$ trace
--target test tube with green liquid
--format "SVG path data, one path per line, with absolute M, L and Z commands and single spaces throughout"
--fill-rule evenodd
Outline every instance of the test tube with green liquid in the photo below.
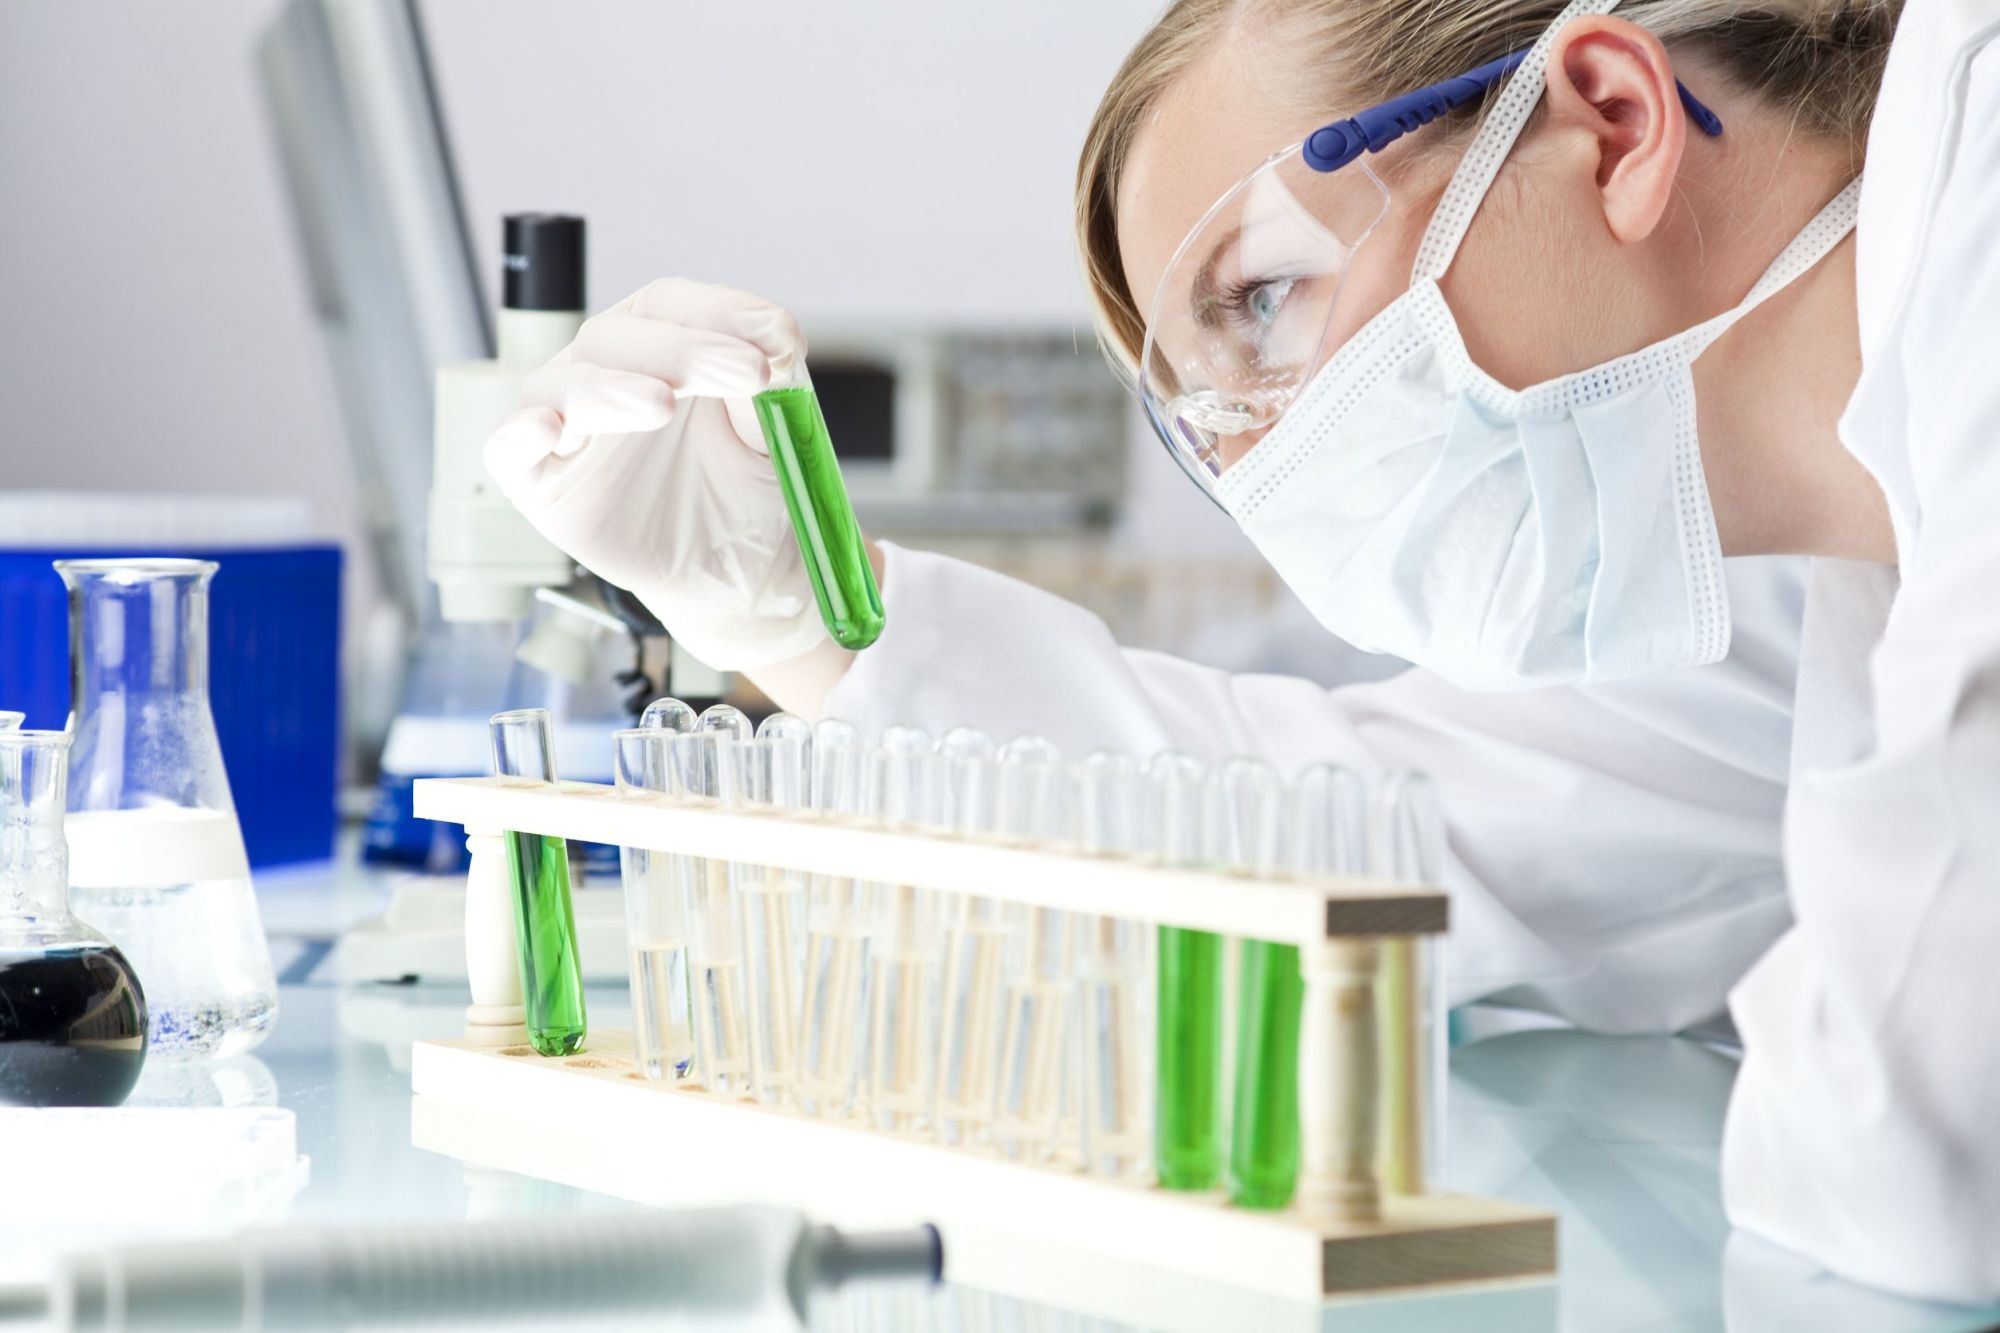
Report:
M 1291 1202 L 1299 1167 L 1298 1060 L 1303 988 L 1297 947 L 1267 941 L 1245 940 L 1240 955 L 1235 1078 L 1228 1183 L 1230 1201 L 1244 1208 L 1279 1209 Z M 1221 777 L 1216 860 L 1238 872 L 1267 876 L 1277 868 L 1284 792 L 1276 771 L 1261 761 L 1237 758 L 1224 767 Z
M 884 610 L 858 522 L 845 487 L 817 395 L 801 361 L 793 374 L 755 396 L 753 402 L 825 628 L 836 642 L 851 651 L 866 648 L 880 636 L 885 622 Z
M 512 881 L 517 946 L 527 1030 L 534 1049 L 543 1056 L 566 1056 L 581 1048 L 586 1032 L 586 1016 L 572 905 L 567 843 L 563 837 L 508 830 L 504 836 Z M 499 713 L 489 719 L 495 771 L 499 777 L 551 784 L 556 781 L 550 713 L 544 708 Z
M 1221 1180 L 1224 1152 L 1223 1050 L 1225 938 L 1208 932 L 1162 926 L 1158 934 L 1155 1128 L 1154 1173 L 1163 1189 L 1199 1191 L 1213 1188 Z M 1198 758 L 1171 750 L 1154 757 L 1146 771 L 1157 813 L 1157 853 L 1162 863 L 1173 867 L 1201 864 L 1207 772 Z
M 1241 958 L 1235 1108 L 1228 1184 L 1231 1202 L 1241 1207 L 1274 1210 L 1288 1206 L 1295 1191 L 1300 1162 L 1300 1120 L 1298 1100 L 1299 1039 L 1302 1015 L 1303 988 L 1298 947 L 1263 941 L 1245 941 Z

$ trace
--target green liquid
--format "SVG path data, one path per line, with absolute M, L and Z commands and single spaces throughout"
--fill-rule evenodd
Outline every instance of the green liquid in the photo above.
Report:
M 1232 1202 L 1247 1208 L 1281 1209 L 1291 1202 L 1299 1170 L 1300 1124 L 1298 1105 L 1298 1062 L 1303 990 L 1297 947 L 1246 940 L 1241 955 L 1237 1057 L 1229 1189 Z
M 1377 997 L 1382 1032 L 1392 1035 L 1381 1045 L 1380 1058 L 1384 1093 L 1381 1173 L 1385 1188 L 1405 1195 L 1423 1194 L 1427 1167 L 1425 1160 L 1422 1053 L 1423 1048 L 1416 941 L 1409 937 L 1392 937 L 1381 941 Z
M 587 1028 L 572 906 L 566 841 L 562 837 L 511 832 L 505 833 L 514 888 L 516 937 L 528 1033 L 535 1050 L 545 1056 L 569 1055 L 580 1048 Z
M 1170 1190 L 1203 1190 L 1213 1188 L 1221 1179 L 1223 1162 L 1222 1043 L 1224 940 L 1220 935 L 1161 926 L 1158 939 L 1158 1033 L 1155 1166 L 1159 1185 Z
M 771 389 L 757 395 L 753 401 L 825 627 L 842 647 L 855 651 L 874 643 L 886 622 L 881 599 L 817 398 L 810 386 Z

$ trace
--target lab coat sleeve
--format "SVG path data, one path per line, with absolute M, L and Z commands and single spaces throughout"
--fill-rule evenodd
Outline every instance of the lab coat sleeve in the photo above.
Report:
M 1720 1015 L 1730 985 L 1785 927 L 1778 835 L 1786 770 L 1800 581 L 1790 562 L 1731 562 L 1738 631 L 1728 662 L 1625 686 L 1469 695 L 1422 671 L 1330 691 L 1303 679 L 1228 673 L 1151 652 L 1121 650 L 1104 624 L 1085 610 L 1030 586 L 946 557 L 889 547 L 886 572 L 887 630 L 855 663 L 826 706 L 871 732 L 898 721 L 933 732 L 973 724 L 1001 739 L 1038 732 L 1074 756 L 1105 746 L 1142 756 L 1177 746 L 1214 763 L 1236 754 L 1261 756 L 1289 775 L 1306 762 L 1335 762 L 1369 773 L 1409 766 L 1426 770 L 1440 785 L 1452 833 L 1451 994 L 1456 1002 L 1493 994 L 1608 1031 L 1672 1031 Z
M 2000 303 L 2000 48 L 1974 62 L 1956 162 L 1938 195 L 1922 260 L 1903 295 L 1904 337 L 1870 354 L 1901 359 L 1908 472 L 1887 485 L 1899 513 L 1901 588 L 1870 664 L 1874 741 L 1854 763 L 1800 776 L 1787 819 L 1787 863 L 1796 925 L 1742 983 L 1731 1004 L 1747 1048 L 1724 1138 L 1724 1200 L 1734 1223 L 1801 1252 L 1843 1276 L 1911 1295 L 1961 1301 L 2000 1300 L 2000 521 L 2000 371 L 1994 322 Z

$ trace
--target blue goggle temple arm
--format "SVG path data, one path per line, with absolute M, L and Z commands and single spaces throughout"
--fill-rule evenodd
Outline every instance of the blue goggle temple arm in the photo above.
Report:
M 1315 131 L 1303 145 L 1303 159 L 1313 170 L 1324 173 L 1343 167 L 1365 152 L 1377 152 L 1404 135 L 1480 97 L 1521 63 L 1531 48 L 1523 48 L 1463 74 L 1398 97 L 1345 120 L 1333 122 Z M 1723 128 L 1720 119 L 1676 79 L 1680 102 L 1697 127 L 1712 138 L 1721 135 Z

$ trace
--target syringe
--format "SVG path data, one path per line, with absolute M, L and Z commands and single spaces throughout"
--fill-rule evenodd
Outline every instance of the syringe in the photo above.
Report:
M 814 1293 L 855 1280 L 940 1279 L 943 1245 L 935 1227 L 848 1235 L 779 1207 L 736 1207 L 387 1227 L 295 1227 L 248 1233 L 233 1238 L 126 1245 L 72 1256 L 61 1262 L 42 1300 L 30 1291 L 0 1292 L 0 1314 L 43 1319 L 59 1333 L 160 1333 L 199 1330 L 327 1330 L 359 1327 L 481 1325 L 538 1318 L 573 1321 L 622 1313 L 773 1315 L 787 1308 L 804 1323 Z

